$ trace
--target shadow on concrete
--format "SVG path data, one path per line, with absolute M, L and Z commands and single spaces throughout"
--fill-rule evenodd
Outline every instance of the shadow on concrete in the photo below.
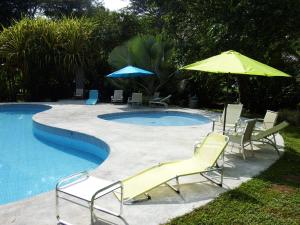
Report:
M 196 183 L 182 183 L 180 186 L 180 195 L 165 185 L 160 186 L 147 193 L 151 196 L 151 200 L 140 201 L 137 198 L 138 201 L 130 203 L 126 203 L 126 205 L 141 205 L 172 204 L 183 204 L 196 202 L 210 200 L 220 193 L 221 193 L 227 190 L 218 186 L 214 184 L 209 181 L 200 181 Z M 177 188 L 176 184 L 173 186 Z

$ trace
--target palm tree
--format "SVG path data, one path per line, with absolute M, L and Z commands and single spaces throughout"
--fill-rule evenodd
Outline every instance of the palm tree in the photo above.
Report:
M 113 81 L 119 86 L 133 85 L 131 83 L 135 83 L 140 86 L 145 90 L 146 94 L 151 95 L 157 91 L 161 88 L 169 81 L 173 74 L 174 68 L 170 62 L 173 55 L 173 46 L 172 41 L 169 40 L 162 35 L 158 35 L 154 36 L 150 35 L 138 35 L 125 43 L 113 49 L 114 50 L 110 53 L 108 61 L 110 65 L 116 69 L 119 69 L 128 65 L 136 66 L 154 72 L 156 76 L 145 78 L 134 80 L 136 81 L 129 80 Z

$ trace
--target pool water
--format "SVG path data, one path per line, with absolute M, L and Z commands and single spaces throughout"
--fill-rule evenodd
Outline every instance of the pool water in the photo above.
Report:
M 60 178 L 79 171 L 88 170 L 99 166 L 107 156 L 107 149 L 99 149 L 98 146 L 87 143 L 86 144 L 89 149 L 95 148 L 89 152 L 80 151 L 76 145 L 76 139 L 72 143 L 72 138 L 63 137 L 55 134 L 54 131 L 39 130 L 34 124 L 31 117 L 36 113 L 46 110 L 47 108 L 40 106 L 15 106 L 11 105 L 7 107 L 0 105 L 0 205 L 30 197 L 34 195 L 54 189 L 57 182 Z M 85 147 L 84 140 L 79 143 L 81 148 Z M 97 151 L 102 153 L 98 154 Z
M 98 117 L 105 120 L 109 120 L 122 123 L 126 123 L 139 125 L 150 126 L 185 126 L 200 125 L 205 124 L 210 122 L 210 120 L 202 115 L 175 111 L 167 111 L 159 112 L 150 111 L 146 112 L 134 112 L 116 113 L 100 115 Z

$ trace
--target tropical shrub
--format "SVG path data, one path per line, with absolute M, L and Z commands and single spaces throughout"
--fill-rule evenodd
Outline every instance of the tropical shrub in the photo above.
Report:
M 84 65 L 88 55 L 88 43 L 90 31 L 92 24 L 80 19 L 66 19 L 59 21 L 55 21 L 43 19 L 23 19 L 12 26 L 4 29 L 0 36 L 0 56 L 4 63 L 8 74 L 13 77 L 20 79 L 22 88 L 28 99 L 33 100 L 39 100 L 47 98 L 57 98 L 60 94 L 60 89 L 65 91 L 71 88 L 72 80 L 74 79 L 71 75 L 77 68 Z
M 99 79 L 109 72 L 110 68 L 107 62 L 107 58 L 109 53 L 117 43 L 124 41 L 123 29 L 128 21 L 118 14 L 108 12 L 101 8 L 93 18 L 66 18 L 58 20 L 42 19 L 33 19 L 25 18 L 20 21 L 14 23 L 11 27 L 5 28 L 0 34 L 0 61 L 4 66 L 2 75 L 13 82 L 10 82 L 15 88 L 7 88 L 13 92 L 5 99 L 15 100 L 17 95 L 21 93 L 25 95 L 25 99 L 35 101 L 49 99 L 54 100 L 60 98 L 70 97 L 73 95 L 75 82 L 78 80 L 83 80 L 87 88 L 95 88 L 99 89 Z M 126 37 L 132 34 L 128 33 Z M 17 84 L 14 80 L 18 80 Z
M 108 60 L 109 64 L 115 69 L 119 69 L 128 65 L 130 65 L 145 69 L 154 72 L 156 75 L 148 78 L 130 79 L 124 79 L 117 81 L 112 81 L 119 85 L 135 87 L 144 90 L 145 94 L 150 95 L 157 91 L 161 91 L 166 86 L 171 87 L 172 78 L 175 70 L 174 65 L 172 62 L 173 46 L 172 42 L 164 36 L 160 35 L 153 36 L 151 35 L 138 35 L 121 45 L 114 48 L 110 54 Z

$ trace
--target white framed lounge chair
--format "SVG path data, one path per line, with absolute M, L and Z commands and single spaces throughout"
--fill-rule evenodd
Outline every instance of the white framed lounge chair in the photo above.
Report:
M 84 89 L 82 88 L 76 88 L 75 92 L 74 97 L 80 99 L 78 98 L 82 99 L 84 96 Z
M 243 106 L 243 104 L 228 104 L 227 107 L 226 119 L 225 130 L 227 127 L 229 132 L 233 130 L 235 133 L 237 130 L 237 128 L 240 124 L 240 117 L 242 112 Z M 223 127 L 224 120 L 224 116 L 225 110 L 223 110 L 222 116 L 217 119 L 219 120 L 213 120 L 213 126 L 212 130 L 214 131 L 216 127 L 220 127 L 219 128 Z
M 171 97 L 173 95 L 168 95 L 167 97 L 155 100 L 156 99 L 149 101 L 149 106 L 158 106 L 156 105 L 160 106 L 164 106 L 166 108 L 168 107 L 168 103 L 167 103 Z
M 248 120 L 246 121 L 246 125 L 242 133 L 241 134 L 227 135 L 229 136 L 229 140 L 231 144 L 237 144 L 239 145 L 239 149 L 242 154 L 244 160 L 246 159 L 245 152 L 245 147 L 248 145 L 250 145 L 252 152 L 253 155 L 252 135 L 256 123 L 256 119 L 251 119 L 253 120 Z
M 114 103 L 122 103 L 123 101 L 123 90 L 114 90 L 114 94 L 115 95 L 111 96 L 111 102 Z
M 129 97 L 128 100 L 128 104 L 135 105 L 142 105 L 142 100 L 143 96 L 142 93 L 132 93 L 132 97 Z
M 217 166 L 217 160 L 221 157 L 224 161 L 224 151 L 228 143 L 229 139 L 227 136 L 215 133 L 211 133 L 204 139 L 202 143 L 195 146 L 194 155 L 189 159 L 167 162 L 156 165 L 127 178 L 113 183 L 91 176 L 85 172 L 79 173 L 63 179 L 56 184 L 56 201 L 57 219 L 63 223 L 68 223 L 60 218 L 59 211 L 59 200 L 63 199 L 67 201 L 82 205 L 90 209 L 91 221 L 91 225 L 95 224 L 96 220 L 95 210 L 98 210 L 114 216 L 121 217 L 123 210 L 123 203 L 132 201 L 139 196 L 146 196 L 145 200 L 151 198 L 147 193 L 151 190 L 164 184 L 180 195 L 180 187 L 179 178 L 185 176 L 199 174 L 216 184 L 222 187 L 223 177 L 223 162 L 221 166 Z M 97 205 L 95 201 L 110 193 L 113 193 L 115 197 L 119 200 L 120 204 L 119 212 L 114 212 Z M 215 177 L 211 178 L 208 173 L 214 173 L 219 175 L 220 179 L 218 182 Z M 172 180 L 176 180 L 176 188 L 167 182 Z
M 275 136 L 278 132 L 288 126 L 289 124 L 285 121 L 271 128 L 265 130 L 255 131 L 254 129 L 256 120 L 248 120 L 245 128 L 243 134 L 238 135 L 228 135 L 230 139 L 230 142 L 240 144 L 240 148 L 242 151 L 243 157 L 245 160 L 245 155 L 244 148 L 247 144 L 251 146 L 252 154 L 254 154 L 252 143 L 253 145 L 253 142 L 259 142 L 265 144 L 267 144 L 273 147 L 280 156 L 280 154 L 279 149 L 278 149 Z
M 160 94 L 160 92 L 155 92 L 150 100 L 157 100 L 161 99 Z

